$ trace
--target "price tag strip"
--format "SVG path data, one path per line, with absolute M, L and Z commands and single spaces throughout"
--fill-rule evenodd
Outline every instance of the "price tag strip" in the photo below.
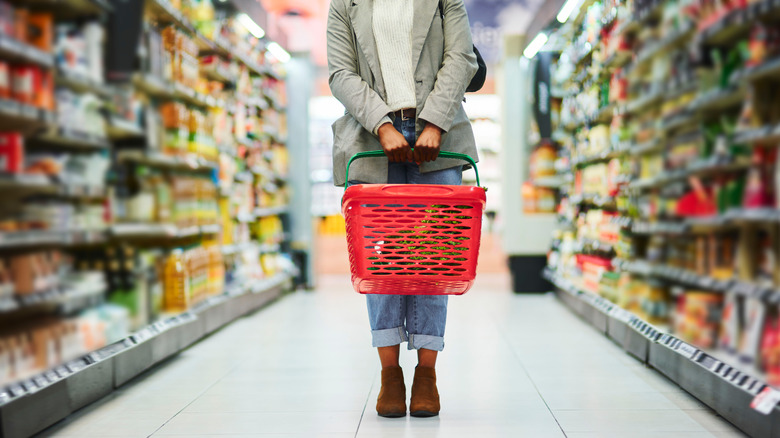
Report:
M 699 350 L 697 348 L 691 345 L 681 341 L 675 346 L 675 350 L 681 354 L 689 359 L 693 359 L 693 358 Z
M 751 401 L 751 408 L 765 415 L 770 414 L 780 401 L 780 391 L 777 390 L 771 387 L 766 387 Z

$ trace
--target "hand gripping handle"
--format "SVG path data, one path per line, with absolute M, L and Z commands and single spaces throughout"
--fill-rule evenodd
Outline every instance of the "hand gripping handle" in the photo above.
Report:
M 477 186 L 480 186 L 480 182 L 479 175 L 476 163 L 471 157 L 465 154 L 441 151 L 438 157 L 441 158 L 446 158 L 459 159 L 467 162 L 472 165 L 475 171 L 477 183 Z M 347 165 L 345 189 L 349 186 L 349 168 L 355 160 L 363 158 L 378 157 L 384 157 L 386 153 L 382 150 L 377 150 L 375 151 L 362 152 L 352 156 Z

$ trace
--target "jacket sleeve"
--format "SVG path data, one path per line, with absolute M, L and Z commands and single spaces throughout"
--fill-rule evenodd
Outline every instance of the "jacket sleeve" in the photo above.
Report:
M 353 31 L 350 23 L 349 12 L 346 5 L 352 3 L 341 0 L 332 0 L 330 7 L 327 28 L 327 52 L 329 72 L 329 85 L 334 96 L 345 106 L 347 111 L 369 132 L 375 133 L 381 124 L 389 120 L 388 115 L 391 111 L 384 101 L 359 75 L 356 43 L 353 37 Z
M 445 131 L 449 131 L 457 112 L 461 105 L 467 87 L 478 69 L 477 59 L 474 53 L 471 32 L 466 8 L 463 0 L 442 0 L 444 13 L 443 29 L 444 35 L 444 52 L 442 65 L 437 74 L 434 88 L 428 97 L 418 118 L 437 126 Z

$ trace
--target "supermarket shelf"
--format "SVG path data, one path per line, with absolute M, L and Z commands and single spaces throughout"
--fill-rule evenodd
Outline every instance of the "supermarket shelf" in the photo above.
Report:
M 255 209 L 253 213 L 256 218 L 259 218 L 271 216 L 275 216 L 287 213 L 289 210 L 289 206 L 285 205 L 286 206 L 273 207 L 263 208 L 259 208 Z
M 703 31 L 700 37 L 703 44 L 713 46 L 733 44 L 742 36 L 747 35 L 753 25 L 759 17 L 778 16 L 780 11 L 780 4 L 775 0 L 759 0 L 742 9 L 735 10 L 728 14 L 718 21 Z
M 32 138 L 31 142 L 67 148 L 80 149 L 109 149 L 111 145 L 109 138 L 104 138 L 85 133 L 74 131 L 70 131 L 63 127 L 55 127 L 44 134 Z
M 259 97 L 250 97 L 238 96 L 238 102 L 246 106 L 258 108 L 261 110 L 266 110 L 270 108 L 270 104 L 265 98 Z
M 211 96 L 200 93 L 179 83 L 170 81 L 148 74 L 136 74 L 133 79 L 134 84 L 141 90 L 154 97 L 165 100 L 179 100 L 191 105 L 205 108 L 224 107 L 224 102 L 219 101 Z
M 660 40 L 648 47 L 641 50 L 637 55 L 633 68 L 638 68 L 658 55 L 674 48 L 685 42 L 688 38 L 694 34 L 695 27 L 689 22 L 681 28 L 675 31 L 671 34 Z
M 629 188 L 636 189 L 658 188 L 672 182 L 684 180 L 691 177 L 704 177 L 713 175 L 747 170 L 751 165 L 749 161 L 728 162 L 724 163 L 717 157 L 713 157 L 709 159 L 700 160 L 691 164 L 688 168 L 671 171 L 665 171 L 660 174 L 653 177 L 634 181 L 629 184 Z
M 735 86 L 731 86 L 725 89 L 717 89 L 711 90 L 700 95 L 689 105 L 688 110 L 694 112 L 709 112 L 720 111 L 738 106 L 743 102 L 746 92 L 744 87 Z
M 221 225 L 217 224 L 179 228 L 172 224 L 136 223 L 124 223 L 112 225 L 109 230 L 110 234 L 113 238 L 124 239 L 134 238 L 141 239 L 166 238 L 169 239 L 186 238 L 203 235 L 214 234 L 221 232 Z
M 36 131 L 54 123 L 55 117 L 53 112 L 37 108 L 6 99 L 0 99 L 0 116 L 2 116 L 2 120 L 0 120 L 0 129 Z
M 234 255 L 249 250 L 254 249 L 261 254 L 271 254 L 281 252 L 281 246 L 278 244 L 262 244 L 255 241 L 237 244 L 227 245 L 223 247 L 223 255 Z
M 762 223 L 780 223 L 780 210 L 772 208 L 756 208 L 752 209 L 736 208 L 719 215 L 687 218 L 680 221 L 635 221 L 632 227 L 632 232 L 639 235 L 670 234 L 675 235 L 689 233 L 708 232 L 720 229 L 733 228 L 741 224 Z
M 610 253 L 615 249 L 613 244 L 596 239 L 584 238 L 577 242 L 575 246 L 579 249 L 574 252 L 582 253 L 586 248 L 590 248 L 590 251 L 601 252 L 606 253 Z
M 536 187 L 545 188 L 551 188 L 555 189 L 559 188 L 564 185 L 567 181 L 565 177 L 559 176 L 552 176 L 548 177 L 540 177 L 535 179 L 531 181 L 531 184 Z
M 664 143 L 657 139 L 653 139 L 642 143 L 631 146 L 629 153 L 634 156 L 638 156 L 642 155 L 649 154 L 659 151 L 664 148 Z
M 208 79 L 226 84 L 232 84 L 236 82 L 237 78 L 233 77 L 230 72 L 223 68 L 201 68 L 201 73 Z
M 606 197 L 595 195 L 587 195 L 575 195 L 570 197 L 570 202 L 573 204 L 581 204 L 592 205 L 600 208 L 611 209 L 616 208 L 614 198 L 607 196 Z
M 753 81 L 780 74 L 780 56 L 766 61 L 759 65 L 745 68 L 743 71 L 736 73 L 732 79 L 732 83 L 744 80 Z
M 99 16 L 113 11 L 113 7 L 110 5 L 108 0 L 26 0 L 27 6 L 38 9 L 43 9 L 54 14 L 59 19 L 71 19 L 88 16 Z
M 101 186 L 94 186 L 63 184 L 53 182 L 47 177 L 43 175 L 2 175 L 0 178 L 0 189 L 12 190 L 13 195 L 23 196 L 34 195 L 46 195 L 54 197 L 74 199 L 98 199 L 106 197 L 106 188 Z M 5 192 L 5 196 L 11 196 L 9 192 Z
M 180 157 L 170 156 L 155 152 L 140 150 L 124 150 L 118 152 L 117 157 L 120 162 L 131 162 L 148 166 L 196 171 L 206 171 L 211 172 L 219 167 L 216 163 L 210 162 L 197 157 Z
M 610 70 L 614 70 L 619 69 L 627 65 L 631 60 L 633 56 L 633 52 L 629 50 L 618 50 L 607 58 L 604 63 L 606 68 Z
M 6 437 L 29 436 L 41 431 L 76 411 L 108 395 L 138 375 L 167 359 L 177 354 L 204 337 L 233 321 L 265 306 L 290 289 L 291 277 L 283 272 L 268 279 L 247 281 L 244 285 L 229 285 L 223 295 L 210 298 L 189 312 L 165 318 L 144 328 L 122 340 L 29 379 L 0 389 L 0 436 Z
M 645 95 L 628 103 L 626 108 L 626 112 L 632 114 L 637 114 L 652 106 L 659 104 L 664 100 L 666 94 L 661 85 L 655 84 L 652 86 L 653 90 Z
M 107 133 L 110 139 L 113 140 L 140 139 L 145 138 L 146 134 L 142 127 L 135 123 L 119 117 L 112 115 L 108 117 L 107 129 Z
M 200 226 L 200 233 L 204 235 L 217 234 L 221 232 L 222 228 L 223 227 L 219 224 L 213 224 L 209 225 L 206 225 Z
M 65 69 L 57 69 L 56 82 L 58 85 L 67 87 L 74 91 L 81 93 L 93 93 L 99 96 L 106 97 L 111 97 L 112 93 L 106 85 L 93 79 L 76 72 L 68 71 Z
M 719 413 L 723 417 L 751 436 L 770 436 L 773 427 L 780 419 L 780 409 L 774 407 L 767 416 L 750 408 L 751 403 L 760 392 L 770 387 L 765 382 L 751 374 L 734 368 L 717 358 L 667 333 L 603 298 L 582 290 L 570 282 L 546 270 L 544 274 L 557 288 L 558 296 L 564 304 L 599 331 L 624 349 L 627 353 L 658 371 Z
M 576 159 L 572 161 L 573 167 L 582 167 L 610 160 L 619 156 L 625 151 L 623 150 L 617 150 L 611 149 L 598 154 L 592 156 L 588 156 Z
M 631 228 L 632 233 L 640 235 L 671 234 L 673 235 L 686 233 L 688 228 L 684 222 L 662 221 L 649 222 L 639 221 L 635 221 Z
M 102 277 L 100 282 L 91 282 L 83 285 L 58 287 L 49 291 L 20 296 L 0 301 L 0 315 L 18 312 L 28 312 L 38 310 L 52 310 L 61 314 L 72 314 L 80 310 L 94 306 L 103 300 L 108 287 Z
M 24 63 L 29 63 L 50 68 L 54 65 L 54 59 L 53 55 L 28 44 L 19 41 L 6 35 L 0 34 L 0 59 Z
M 174 7 L 169 0 L 146 0 L 147 8 L 159 22 L 166 23 L 172 23 L 194 35 L 195 39 L 201 51 L 218 51 L 217 44 L 209 39 L 197 30 L 193 23 L 179 10 Z
M 745 131 L 736 132 L 731 142 L 738 144 L 748 144 L 775 143 L 780 142 L 780 124 L 776 126 L 766 126 Z
M 710 291 L 724 293 L 728 292 L 732 282 L 730 281 L 719 280 L 708 276 L 698 274 L 689 270 L 667 266 L 658 266 L 653 269 L 653 275 L 660 278 L 679 284 Z
M 721 280 L 708 276 L 698 274 L 689 270 L 670 266 L 652 264 L 645 260 L 638 260 L 628 261 L 615 259 L 612 264 L 616 268 L 633 274 L 662 279 L 677 284 L 713 292 L 726 293 L 733 291 L 736 284 L 735 280 Z
M 666 117 L 662 120 L 661 126 L 661 130 L 667 133 L 668 136 L 671 131 L 679 130 L 682 128 L 689 128 L 696 125 L 700 122 L 700 118 L 695 112 L 686 108 L 681 110 L 677 113 Z
M 287 213 L 289 210 L 289 206 L 278 206 L 280 207 L 257 208 L 250 213 L 244 212 L 238 214 L 235 218 L 237 221 L 245 223 L 251 223 L 256 221 L 260 218 L 279 215 Z
M 212 40 L 197 30 L 194 25 L 182 12 L 178 10 L 167 0 L 146 0 L 146 3 L 158 21 L 162 22 L 173 23 L 193 35 L 202 53 L 217 53 L 223 56 L 235 59 L 242 63 L 253 72 L 258 75 L 265 75 L 271 77 L 276 77 L 270 70 L 253 61 L 243 54 L 234 53 L 229 42 L 219 38 Z
M 29 247 L 48 246 L 63 246 L 86 245 L 100 244 L 106 241 L 105 233 L 97 230 L 89 231 L 85 230 L 69 231 L 45 230 L 34 230 L 30 231 L 6 232 L 0 233 L 0 249 L 7 248 L 17 249 Z

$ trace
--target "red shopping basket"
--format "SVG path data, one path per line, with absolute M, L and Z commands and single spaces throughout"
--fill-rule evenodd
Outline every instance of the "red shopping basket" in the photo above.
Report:
M 347 239 L 353 285 L 356 291 L 363 294 L 426 295 L 462 295 L 472 287 L 475 276 L 480 243 L 482 218 L 486 200 L 486 188 L 466 186 L 396 184 L 349 185 L 342 200 L 342 209 L 346 222 Z M 356 154 L 347 164 L 347 180 L 351 163 L 358 158 L 386 156 L 382 150 Z M 467 155 L 445 152 L 440 152 L 439 157 L 461 159 L 469 162 L 477 170 L 475 162 Z

